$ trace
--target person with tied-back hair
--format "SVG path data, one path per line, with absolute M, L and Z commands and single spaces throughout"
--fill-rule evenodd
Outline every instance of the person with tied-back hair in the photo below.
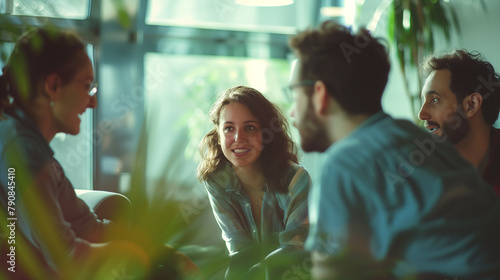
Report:
M 3 208 L 1 214 L 12 220 L 2 218 L 1 238 L 2 268 L 0 278 L 15 279 L 111 279 L 116 274 L 139 278 L 158 271 L 150 264 L 155 262 L 138 244 L 125 240 L 113 240 L 116 236 L 112 223 L 99 220 L 84 202 L 76 196 L 74 189 L 54 155 L 49 143 L 57 133 L 79 134 L 81 115 L 88 109 L 94 109 L 97 105 L 94 72 L 84 44 L 74 33 L 51 29 L 39 28 L 25 33 L 16 43 L 13 51 L 0 76 L 0 109 L 2 118 L 0 122 L 0 200 Z M 117 227 L 121 231 L 128 226 Z M 182 264 L 191 264 L 188 260 Z
M 222 236 L 227 246 L 231 259 L 226 275 L 226 279 L 243 279 L 257 272 L 262 260 L 303 249 L 308 230 L 307 196 L 311 181 L 308 172 L 298 164 L 296 146 L 288 134 L 288 123 L 277 107 L 270 102 L 258 91 L 249 87 L 239 86 L 229 89 L 223 93 L 212 106 L 209 115 L 214 127 L 206 134 L 201 143 L 202 160 L 198 168 L 198 178 L 204 182 L 215 217 L 222 231 Z
M 461 49 L 442 55 L 431 55 L 425 59 L 421 70 L 427 72 L 427 77 L 421 95 L 423 102 L 418 116 L 424 123 L 425 128 L 431 133 L 445 136 L 457 149 L 461 155 L 477 168 L 482 175 L 484 180 L 491 184 L 497 194 L 500 195 L 500 129 L 495 129 L 494 124 L 498 117 L 500 108 L 500 77 L 491 64 L 484 59 L 479 52 L 471 52 Z
M 5 210 L 15 208 L 16 226 L 17 265 L 15 273 L 9 272 L 2 262 L 2 274 L 17 279 L 91 279 L 99 274 L 94 274 L 99 265 L 109 264 L 110 260 L 120 262 L 132 261 L 147 269 L 147 257 L 140 247 L 130 242 L 120 241 L 98 244 L 111 239 L 105 235 L 111 224 L 98 219 L 83 201 L 79 199 L 49 145 L 56 133 L 78 134 L 80 130 L 81 115 L 88 109 L 94 109 L 97 105 L 93 68 L 84 44 L 74 33 L 42 28 L 26 32 L 16 43 L 14 49 L 2 71 L 0 78 L 0 107 L 2 118 L 0 122 L 0 191 L 1 203 Z M 4 256 L 5 245 L 8 241 L 2 239 L 2 261 Z M 8 170 L 15 170 L 15 178 L 9 179 Z M 10 203 L 9 197 L 15 197 L 15 204 Z M 110 276 L 112 272 L 108 271 L 105 275 Z

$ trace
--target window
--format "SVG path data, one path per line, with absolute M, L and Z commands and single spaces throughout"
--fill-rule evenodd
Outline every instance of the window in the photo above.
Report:
M 0 13 L 16 15 L 22 15 L 44 17 L 75 19 L 84 19 L 88 18 L 90 7 L 90 0 L 46 0 L 42 1 L 22 0 L 5 0 L 0 2 Z
M 255 7 L 238 5 L 232 0 L 203 0 L 189 1 L 167 0 L 153 0 L 148 2 L 146 18 L 146 23 L 152 25 L 188 26 L 202 28 L 226 30 L 252 31 L 276 33 L 289 34 L 295 33 L 297 19 L 296 14 L 297 4 L 292 4 L 287 6 L 275 7 Z

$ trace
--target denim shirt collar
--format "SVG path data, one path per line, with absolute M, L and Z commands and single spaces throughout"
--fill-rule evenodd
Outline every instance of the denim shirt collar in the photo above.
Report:
M 233 192 L 239 195 L 245 195 L 243 191 L 242 192 L 242 187 L 234 170 L 231 164 L 225 164 L 225 166 L 220 169 L 217 173 L 217 175 L 218 173 L 222 178 L 223 174 L 228 177 L 224 178 L 224 181 L 222 185 L 226 193 L 229 192 Z M 264 186 L 264 187 L 267 192 L 268 188 L 267 182 Z

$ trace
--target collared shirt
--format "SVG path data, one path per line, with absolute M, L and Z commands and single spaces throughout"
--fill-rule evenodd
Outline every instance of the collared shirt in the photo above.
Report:
M 2 206 L 6 209 L 10 200 L 15 199 L 14 211 L 10 217 L 16 217 L 16 231 L 22 234 L 24 239 L 41 255 L 46 263 L 56 272 L 59 263 L 67 261 L 76 250 L 85 250 L 90 247 L 87 241 L 94 242 L 100 241 L 106 224 L 99 220 L 83 201 L 77 197 L 72 185 L 64 174 L 62 167 L 53 157 L 54 153 L 36 125 L 26 113 L 19 108 L 15 108 L 10 114 L 5 114 L 7 119 L 0 121 L 0 181 L 1 189 L 0 194 Z M 10 184 L 8 177 L 9 169 L 13 171 L 15 187 Z
M 294 246 L 302 249 L 307 236 L 309 223 L 308 216 L 307 198 L 311 180 L 309 174 L 301 165 L 291 165 L 286 176 L 286 182 L 288 186 L 288 193 L 274 193 L 268 190 L 265 192 L 262 205 L 261 217 L 260 236 L 252 214 L 249 196 L 244 192 L 232 167 L 229 164 L 210 175 L 209 179 L 204 183 L 207 190 L 209 198 L 216 220 L 222 231 L 222 237 L 228 248 L 230 255 L 253 246 L 260 246 L 265 254 L 281 247 Z
M 475 168 L 459 155 L 455 148 L 442 138 L 426 133 L 408 121 L 396 120 L 381 112 L 369 118 L 344 139 L 332 145 L 326 152 L 319 180 L 315 181 L 310 196 L 310 231 L 305 248 L 333 256 L 339 256 L 360 244 L 367 244 L 366 250 L 375 261 L 398 261 L 392 273 L 401 276 L 421 272 L 441 274 L 472 279 L 489 279 L 500 274 L 500 200 L 483 180 Z

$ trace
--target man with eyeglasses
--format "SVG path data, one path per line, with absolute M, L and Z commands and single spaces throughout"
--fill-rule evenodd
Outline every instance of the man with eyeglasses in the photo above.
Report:
M 394 119 L 382 111 L 381 98 L 387 82 L 390 66 L 385 47 L 365 29 L 354 35 L 344 27 L 330 21 L 322 24 L 319 28 L 303 31 L 290 39 L 290 45 L 299 60 L 293 70 L 290 89 L 295 93 L 292 116 L 301 136 L 301 146 L 307 152 L 317 151 L 324 152 L 324 159 L 319 176 L 314 180 L 309 199 L 310 231 L 305 247 L 312 253 L 312 276 L 316 279 L 399 279 L 410 277 L 421 279 L 441 279 L 458 277 L 458 279 L 498 279 L 500 272 L 500 201 L 471 165 L 457 153 L 453 146 L 442 138 L 425 132 L 409 121 Z

